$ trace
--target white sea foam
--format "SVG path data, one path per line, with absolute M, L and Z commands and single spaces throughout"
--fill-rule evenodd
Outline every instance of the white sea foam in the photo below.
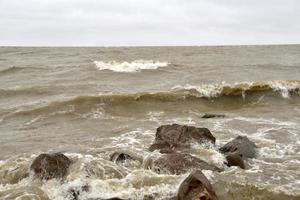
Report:
M 110 70 L 116 72 L 137 72 L 146 69 L 152 70 L 155 69 L 162 67 L 167 67 L 169 63 L 168 62 L 164 62 L 149 60 L 134 60 L 136 61 L 128 62 L 123 62 L 111 61 L 107 62 L 99 61 L 94 61 L 95 64 L 97 69 L 102 70 Z
M 277 91 L 281 93 L 282 97 L 287 98 L 289 98 L 290 94 L 291 91 L 295 91 L 295 90 L 300 88 L 300 84 L 299 81 L 269 81 L 269 84 L 271 88 L 275 91 Z M 299 94 L 299 91 L 298 92 Z
M 258 118 L 252 117 L 236 117 L 233 119 L 238 120 L 245 121 L 256 124 L 263 124 L 275 126 L 274 125 L 281 127 L 288 127 L 286 128 L 292 127 L 294 127 L 298 124 L 294 122 L 284 121 L 282 121 L 275 118 L 271 118 L 267 119 L 266 118 L 262 118 L 256 117 Z
M 159 123 L 161 119 L 161 116 L 164 115 L 164 112 L 153 112 L 151 111 L 146 114 L 149 116 L 149 120 L 155 122 Z
M 265 158 L 276 158 L 278 159 L 286 157 L 295 155 L 296 154 L 296 150 L 294 145 L 290 144 L 279 144 L 277 143 L 271 146 L 268 146 L 259 148 L 259 152 L 258 152 L 260 157 Z
M 125 178 L 121 179 L 106 179 L 108 180 L 97 179 L 89 180 L 91 179 L 81 178 L 75 179 L 74 181 L 68 182 L 61 185 L 58 180 L 50 180 L 44 183 L 42 187 L 43 191 L 52 199 L 59 200 L 66 199 L 71 196 L 70 192 L 69 192 L 71 188 L 81 190 L 79 199 L 99 198 L 99 197 L 107 199 L 108 198 L 119 197 L 124 198 L 143 199 L 144 196 L 151 195 L 155 196 L 155 199 L 168 199 L 174 195 L 180 182 L 186 176 L 168 175 L 159 175 L 149 170 L 134 170 L 132 173 L 128 174 Z M 90 187 L 88 192 L 83 191 L 79 188 L 87 184 L 88 183 Z
M 169 123 L 185 124 L 188 125 L 196 125 L 196 124 L 195 120 L 191 117 L 182 117 L 180 118 L 175 118 L 167 119 L 166 122 Z

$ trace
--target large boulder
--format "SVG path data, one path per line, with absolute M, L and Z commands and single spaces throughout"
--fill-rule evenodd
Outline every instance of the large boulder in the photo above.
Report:
M 227 161 L 226 165 L 231 166 L 238 166 L 242 168 L 243 169 L 245 168 L 244 161 L 245 159 L 250 158 L 254 158 L 256 154 L 256 149 L 257 147 L 254 142 L 250 141 L 246 136 L 239 136 L 229 142 L 219 149 L 221 152 L 225 154 Z
M 211 165 L 204 161 L 196 157 L 189 155 L 191 154 L 175 153 L 171 153 L 169 154 L 163 154 L 159 157 L 158 158 L 153 160 L 151 166 L 152 170 L 156 171 L 158 173 L 167 172 L 165 173 L 178 174 L 182 174 L 196 169 L 203 170 L 222 171 L 217 166 Z
M 206 177 L 200 170 L 196 170 L 196 171 L 191 172 L 189 176 L 182 182 L 178 190 L 176 200 L 216 200 L 218 199 L 209 181 Z
M 40 154 L 33 162 L 30 167 L 31 171 L 35 172 L 34 173 L 34 176 L 38 178 L 47 180 L 53 178 L 61 178 L 66 174 L 69 167 L 71 163 L 70 159 L 64 155 L 60 153 L 56 153 L 52 154 Z
M 201 143 L 210 142 L 214 144 L 216 139 L 215 138 L 210 131 L 206 128 L 199 128 L 192 126 L 181 125 L 175 124 L 171 124 L 173 125 L 163 125 L 157 128 L 157 130 L 154 143 L 150 146 L 149 150 L 151 151 L 158 150 L 156 149 L 161 150 L 162 153 L 169 153 L 177 150 L 181 150 L 185 149 L 190 148 L 191 143 L 195 142 L 201 144 Z

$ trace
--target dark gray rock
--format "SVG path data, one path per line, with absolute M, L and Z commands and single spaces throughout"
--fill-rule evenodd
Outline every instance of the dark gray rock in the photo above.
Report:
M 70 159 L 64 155 L 60 153 L 56 153 L 52 154 L 40 154 L 33 162 L 30 167 L 30 171 L 31 169 L 34 173 L 34 176 L 41 179 L 45 179 L 47 180 L 53 178 L 61 178 L 66 174 L 69 167 L 71 163 Z
M 206 113 L 200 118 L 224 118 L 225 116 L 226 115 L 220 114 L 216 114 Z
M 150 146 L 149 150 L 152 151 L 157 150 L 157 149 L 162 151 L 163 152 L 169 153 L 174 151 L 186 149 L 190 148 L 190 146 L 192 142 L 201 143 L 210 142 L 214 144 L 216 139 L 215 138 L 210 131 L 206 128 L 199 128 L 192 126 L 181 125 L 175 124 L 171 124 L 173 125 L 163 125 L 158 128 L 156 134 L 154 143 Z
M 246 136 L 239 136 L 229 142 L 219 149 L 222 153 L 225 153 L 239 151 L 243 159 L 250 158 L 254 158 L 256 154 L 256 149 L 257 147 L 254 142 L 250 141 Z

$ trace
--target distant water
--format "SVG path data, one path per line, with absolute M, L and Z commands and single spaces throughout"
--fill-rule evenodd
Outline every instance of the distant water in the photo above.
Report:
M 282 46 L 189 47 L 92 48 L 0 48 L 0 199 L 68 199 L 70 188 L 91 185 L 90 192 L 81 192 L 80 199 L 117 197 L 136 199 L 166 199 L 174 194 L 180 182 L 186 175 L 157 174 L 148 169 L 147 159 L 153 156 L 147 149 L 153 140 L 156 128 L 163 124 L 177 123 L 209 128 L 217 139 L 217 147 L 206 148 L 197 145 L 193 155 L 225 169 L 222 173 L 205 171 L 212 184 L 220 200 L 275 199 L 300 199 L 300 45 Z M 42 152 L 63 152 L 75 161 L 64 180 L 37 181 L 25 176 L 34 157 Z M 224 156 L 217 151 L 218 147 L 239 135 L 246 135 L 258 145 L 258 157 L 248 161 L 246 170 L 224 167 Z M 121 166 L 116 166 L 107 159 L 113 151 L 128 149 L 144 157 L 144 162 Z M 225 114 L 226 118 L 204 119 L 200 118 L 205 113 Z M 86 177 L 87 168 L 94 170 L 93 176 Z

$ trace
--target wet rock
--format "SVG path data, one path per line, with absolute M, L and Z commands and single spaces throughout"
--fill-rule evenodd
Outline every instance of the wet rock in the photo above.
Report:
M 238 151 L 241 155 L 243 159 L 248 158 L 254 158 L 256 153 L 256 149 L 257 147 L 254 142 L 250 141 L 246 136 L 239 136 L 229 142 L 219 149 L 221 152 L 226 154 L 226 153 Z
M 224 118 L 225 116 L 226 115 L 220 114 L 216 114 L 206 113 L 200 118 Z
M 42 179 L 46 179 L 47 180 L 53 178 L 60 178 L 64 176 L 66 174 L 69 167 L 71 163 L 70 159 L 64 155 L 60 153 L 56 153 L 54 154 L 40 154 L 33 162 L 30 167 L 30 168 L 34 173 L 35 177 Z
M 110 160 L 115 163 L 117 164 L 119 163 L 123 163 L 127 160 L 134 160 L 134 158 L 129 155 L 130 154 L 116 152 L 112 154 Z
M 200 170 L 196 170 L 196 171 L 191 172 L 189 176 L 182 182 L 178 190 L 176 200 L 216 200 L 218 199 L 209 181 L 206 177 Z
M 245 169 L 244 161 L 242 157 L 242 156 L 239 151 L 235 151 L 233 152 L 229 152 L 224 155 L 226 155 L 226 159 L 227 161 L 226 165 L 230 167 L 233 166 L 238 166 L 243 169 Z
M 110 159 L 113 162 L 117 164 L 122 164 L 126 162 L 127 161 L 140 161 L 141 163 L 142 158 L 132 152 L 126 151 L 118 151 L 111 154 Z
M 222 170 L 213 165 L 211 165 L 204 161 L 196 157 L 192 156 L 188 154 L 178 153 L 172 153 L 168 154 L 164 154 L 162 155 L 158 158 L 153 161 L 151 168 L 158 173 L 167 172 L 167 173 L 176 174 L 180 174 L 185 173 L 191 171 L 195 169 L 204 170 L 220 171 Z
M 173 125 L 163 125 L 158 128 L 156 134 L 154 143 L 150 146 L 149 150 L 151 151 L 158 150 L 156 149 L 166 152 L 172 152 L 175 150 L 180 150 L 189 148 L 192 142 L 201 143 L 210 142 L 214 144 L 216 139 L 215 138 L 210 131 L 206 128 L 199 128 L 192 126 L 181 125 L 175 124 L 171 124 Z
M 160 153 L 172 153 L 174 152 L 173 148 L 174 150 L 175 146 L 172 147 L 169 143 L 162 141 L 154 141 L 157 142 L 153 144 L 149 147 L 149 151 L 151 151 L 151 152 L 156 150 L 160 150 Z M 178 149 L 180 147 L 177 147 L 177 151 Z

